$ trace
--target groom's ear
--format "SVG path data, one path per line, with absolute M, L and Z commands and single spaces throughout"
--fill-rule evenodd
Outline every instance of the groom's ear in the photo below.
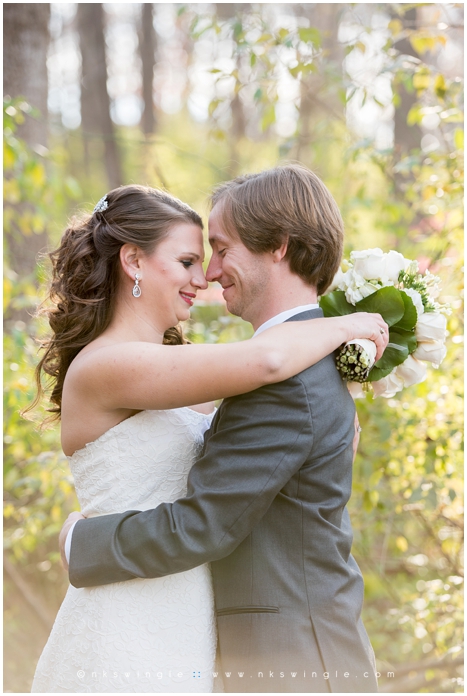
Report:
M 288 244 L 288 237 L 285 242 L 279 247 L 275 250 L 272 252 L 273 260 L 274 263 L 279 263 L 285 256 L 287 252 Z
M 133 280 L 135 274 L 140 268 L 139 258 L 142 251 L 136 245 L 124 244 L 120 250 L 120 260 L 122 268 L 125 274 Z

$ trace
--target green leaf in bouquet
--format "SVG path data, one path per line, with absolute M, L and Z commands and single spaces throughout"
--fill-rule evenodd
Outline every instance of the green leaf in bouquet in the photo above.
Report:
M 406 360 L 409 354 L 407 346 L 391 340 L 391 338 L 380 360 L 375 363 L 375 367 L 385 369 L 389 367 L 392 369 Z
M 398 327 L 400 326 L 395 327 L 393 326 L 389 333 L 389 343 L 396 343 L 402 346 L 406 346 L 408 350 L 408 354 L 410 355 L 416 350 L 417 346 L 417 341 L 416 336 L 414 331 L 406 331 Z
M 398 365 L 402 364 L 407 358 L 416 349 L 417 343 L 416 336 L 410 332 L 401 333 L 392 329 L 389 333 L 389 342 L 380 360 L 376 362 L 369 374 L 368 381 L 377 381 L 388 374 Z
M 374 366 L 370 372 L 367 381 L 370 382 L 378 381 L 385 377 L 393 371 L 393 367 L 388 367 L 384 369 Z
M 367 297 L 356 303 L 355 307 L 355 311 L 362 312 L 379 313 L 390 327 L 394 325 L 404 317 L 405 311 L 405 304 L 401 296 L 402 292 L 391 286 L 381 288 Z
M 410 296 L 406 293 L 402 291 L 398 291 L 402 300 L 404 304 L 405 309 L 403 317 L 394 324 L 393 323 L 393 328 L 402 329 L 408 331 L 413 331 L 415 326 L 417 322 L 417 311 L 413 302 Z
M 347 302 L 344 291 L 336 290 L 320 298 L 319 305 L 323 312 L 325 317 L 331 317 L 348 315 L 357 311 L 354 305 Z

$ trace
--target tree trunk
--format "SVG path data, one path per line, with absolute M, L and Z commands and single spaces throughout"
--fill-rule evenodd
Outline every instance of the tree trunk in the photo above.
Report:
M 307 75 L 302 78 L 300 86 L 300 100 L 296 157 L 300 160 L 308 160 L 307 153 L 314 137 L 314 125 L 321 119 L 336 120 L 344 118 L 344 107 L 337 94 L 337 89 L 330 89 L 329 76 L 319 71 Z M 342 73 L 342 64 L 344 57 L 343 49 L 338 40 L 338 33 L 340 17 L 343 8 L 338 4 L 324 3 L 326 4 L 303 4 L 300 14 L 308 19 L 311 27 L 315 28 L 320 32 L 323 55 L 326 65 L 335 64 L 336 74 Z
M 38 145 L 43 147 L 47 146 L 47 98 L 48 94 L 47 55 L 49 40 L 48 24 L 50 15 L 50 4 L 4 3 L 3 8 L 4 30 L 4 93 L 12 97 L 22 96 L 32 106 L 39 110 L 40 114 L 38 118 L 27 116 L 23 124 L 18 127 L 17 133 L 31 148 L 36 149 Z M 38 253 L 47 247 L 47 236 L 45 232 L 25 236 L 20 229 L 13 226 L 13 231 L 7 237 L 8 252 L 10 265 L 21 281 L 35 271 Z M 13 312 L 15 318 L 27 319 L 27 313 L 23 311 Z M 21 214 L 27 203 L 18 203 L 18 213 Z
M 230 104 L 231 116 L 232 121 L 229 134 L 229 160 L 227 173 L 230 178 L 234 177 L 238 174 L 240 154 L 238 145 L 241 139 L 245 136 L 246 122 L 245 113 L 242 101 L 238 92 L 235 92 Z M 236 14 L 243 13 L 249 10 L 250 4 L 232 3 L 215 3 L 217 17 L 224 22 L 234 18 Z M 241 52 L 237 50 L 234 57 L 237 71 L 240 71 L 242 58 Z
M 395 107 L 394 122 L 394 154 L 395 162 L 399 161 L 413 149 L 419 149 L 421 145 L 422 130 L 418 124 L 408 125 L 407 118 L 410 110 L 417 100 L 415 92 L 408 93 L 403 84 L 399 82 L 396 86 L 393 82 L 393 91 L 399 95 L 400 103 Z M 401 19 L 404 29 L 414 30 L 417 26 L 417 8 L 411 8 L 402 17 L 392 13 L 393 18 Z M 412 176 L 408 178 L 399 172 L 394 172 L 395 191 L 397 196 L 404 198 L 406 185 L 412 181 Z M 399 53 L 419 58 L 418 53 L 414 50 L 408 38 L 404 38 L 393 45 Z M 415 215 L 411 223 L 413 227 L 417 227 L 421 219 L 420 215 Z
M 153 86 L 156 44 L 156 36 L 153 24 L 153 3 L 142 3 L 140 40 L 139 44 L 142 63 L 142 87 L 144 106 L 141 122 L 142 129 L 145 135 L 149 136 L 155 132 L 156 124 L 153 95 Z
M 403 153 L 407 153 L 412 149 L 416 149 L 420 148 L 422 132 L 418 124 L 410 125 L 407 124 L 407 117 L 410 110 L 416 101 L 416 97 L 415 92 L 408 93 L 403 84 L 399 83 L 397 86 L 392 85 L 400 99 L 400 103 L 395 110 L 394 125 L 394 147 L 399 156 Z M 411 8 L 401 17 L 393 13 L 393 17 L 401 20 L 403 25 L 404 29 L 414 30 L 417 26 L 417 8 Z M 401 54 L 408 55 L 419 58 L 419 56 L 412 46 L 408 38 L 404 38 L 394 44 L 394 48 Z
M 103 7 L 102 3 L 77 3 L 77 15 L 81 57 L 81 106 L 82 126 L 84 137 L 86 159 L 89 160 L 89 142 L 92 142 L 92 150 L 95 151 L 95 136 L 100 136 L 103 141 L 104 159 L 109 187 L 112 189 L 122 184 L 122 178 L 120 160 L 112 121 L 110 115 L 110 101 L 107 89 L 107 73 L 105 45 Z
M 3 61 L 4 69 L 4 93 L 12 97 L 21 96 L 25 97 L 26 101 L 40 111 L 40 119 L 29 118 L 17 129 L 18 136 L 22 138 L 32 147 L 38 144 L 47 146 L 47 98 L 48 94 L 47 55 L 49 40 L 48 24 L 50 15 L 50 4 L 3 3 L 4 31 Z

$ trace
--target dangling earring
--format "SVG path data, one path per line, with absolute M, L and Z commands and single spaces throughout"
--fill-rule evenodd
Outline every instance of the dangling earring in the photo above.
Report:
M 141 289 L 139 285 L 139 281 L 141 280 L 141 275 L 137 272 L 135 275 L 135 284 L 132 290 L 132 293 L 135 298 L 137 298 L 141 296 Z

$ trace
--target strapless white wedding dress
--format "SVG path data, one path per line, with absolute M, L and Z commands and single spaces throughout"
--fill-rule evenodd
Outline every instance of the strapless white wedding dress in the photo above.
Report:
M 212 585 L 209 566 L 203 565 L 185 572 L 156 579 L 139 579 L 92 588 L 69 588 L 37 667 L 31 691 L 53 693 L 126 692 L 212 693 L 216 645 L 216 634 Z M 187 408 L 164 411 L 143 411 L 117 425 L 69 458 L 82 513 L 89 517 L 133 509 L 148 510 L 163 502 L 171 502 L 185 495 L 188 472 L 202 449 L 204 431 L 210 426 L 211 418 Z

